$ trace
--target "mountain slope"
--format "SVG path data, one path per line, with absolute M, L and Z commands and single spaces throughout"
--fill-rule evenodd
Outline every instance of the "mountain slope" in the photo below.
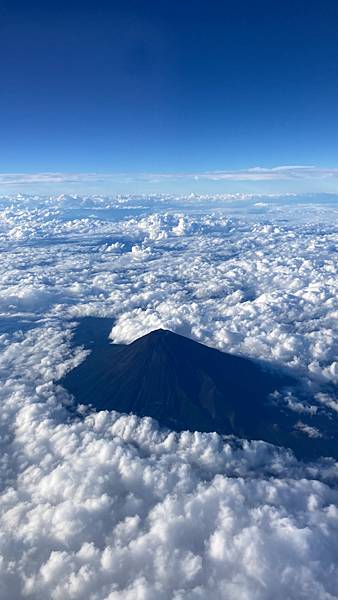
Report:
M 99 410 L 105 409 L 154 417 L 161 424 L 176 430 L 214 431 L 252 439 L 262 439 L 278 445 L 290 447 L 300 455 L 332 454 L 332 434 L 326 439 L 311 439 L 296 427 L 300 415 L 284 409 L 274 403 L 269 395 L 275 391 L 295 384 L 294 380 L 265 368 L 253 361 L 221 352 L 166 330 L 156 330 L 128 345 L 94 344 L 90 356 L 78 367 L 69 373 L 61 382 L 79 403 L 90 404 Z M 311 427 L 313 417 L 306 416 Z

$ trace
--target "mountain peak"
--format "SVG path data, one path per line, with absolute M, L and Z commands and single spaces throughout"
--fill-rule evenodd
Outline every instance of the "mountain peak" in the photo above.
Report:
M 150 349 L 154 352 L 158 352 L 159 354 L 174 348 L 178 350 L 189 345 L 199 344 L 191 339 L 171 331 L 171 330 L 159 328 L 148 333 L 138 338 L 128 345 L 130 347 L 134 347 L 139 348 L 140 351 L 145 352 Z
M 104 344 L 97 341 L 91 346 L 92 352 L 82 363 L 63 378 L 62 383 L 80 404 L 90 404 L 98 410 L 114 410 L 124 413 L 133 413 L 139 416 L 150 416 L 158 420 L 160 424 L 178 431 L 183 430 L 212 431 L 252 439 L 261 439 L 278 445 L 290 447 L 301 454 L 332 454 L 332 448 L 327 452 L 324 438 L 308 439 L 297 427 L 299 414 L 286 409 L 275 401 L 271 395 L 274 391 L 295 385 L 295 381 L 289 377 L 271 370 L 249 359 L 224 353 L 166 329 L 158 328 L 127 345 Z M 328 445 L 335 443 L 332 436 L 327 438 Z M 314 419 L 304 414 L 301 419 Z
M 157 339 L 168 337 L 168 335 L 180 337 L 178 336 L 180 335 L 175 333 L 170 330 L 162 328 L 158 328 L 158 329 L 153 330 L 146 334 L 136 339 L 133 343 L 147 338 L 150 339 L 155 338 L 159 338 Z

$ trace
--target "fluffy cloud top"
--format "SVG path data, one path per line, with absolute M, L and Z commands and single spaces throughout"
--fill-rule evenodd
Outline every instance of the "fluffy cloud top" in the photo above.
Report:
M 2 456 L 5 485 L 1 497 L 1 584 L 3 597 L 44 599 L 165 598 L 203 598 L 211 594 L 216 598 L 335 598 L 338 573 L 336 558 L 338 548 L 337 465 L 332 462 L 302 466 L 289 453 L 276 450 L 261 442 L 238 442 L 212 434 L 160 432 L 151 420 L 103 412 L 68 421 L 60 403 L 64 399 L 62 390 L 53 384 L 53 379 L 70 366 L 66 359 L 69 354 L 65 333 L 52 326 L 33 330 L 4 350 L 1 368 L 13 367 L 6 388 L 2 393 L 2 427 L 8 431 Z
M 0 597 L 37 600 L 190 599 L 306 599 L 332 600 L 338 597 L 338 465 L 331 459 L 308 465 L 299 464 L 289 452 L 277 450 L 262 442 L 248 443 L 211 434 L 162 432 L 151 420 L 104 412 L 92 414 L 80 409 L 77 413 L 56 380 L 84 356 L 84 351 L 71 349 L 71 333 L 77 317 L 85 315 L 113 316 L 116 320 L 111 336 L 117 341 L 127 341 L 161 325 L 223 349 L 271 361 L 300 374 L 325 410 L 336 416 L 337 402 L 331 387 L 337 380 L 337 264 L 334 250 L 337 239 L 334 207 L 287 208 L 283 205 L 263 206 L 244 214 L 232 208 L 216 212 L 180 207 L 170 211 L 152 201 L 130 214 L 118 202 L 101 199 L 79 201 L 72 211 L 64 201 L 34 199 L 31 206 L 26 200 L 6 201 L 0 225 L 1 262 L 0 310 L 2 314 L 0 373 L 3 383 L 1 388 L 0 531 Z M 302 429 L 302 411 L 314 410 L 290 395 L 284 401 L 289 410 L 299 411 L 299 425 Z M 304 435 L 316 435 L 316 431 L 304 431 Z

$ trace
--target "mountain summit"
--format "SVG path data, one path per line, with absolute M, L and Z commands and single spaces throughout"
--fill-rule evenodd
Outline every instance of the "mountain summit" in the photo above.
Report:
M 105 409 L 155 418 L 163 425 L 178 431 L 185 430 L 212 431 L 252 439 L 261 439 L 275 444 L 289 447 L 301 454 L 320 454 L 317 439 L 311 439 L 297 428 L 299 414 L 281 407 L 271 395 L 276 391 L 295 384 L 294 380 L 248 359 L 224 353 L 167 330 L 158 329 L 127 345 L 94 343 L 91 354 L 81 364 L 66 375 L 61 382 L 80 404 L 90 404 L 98 410 Z

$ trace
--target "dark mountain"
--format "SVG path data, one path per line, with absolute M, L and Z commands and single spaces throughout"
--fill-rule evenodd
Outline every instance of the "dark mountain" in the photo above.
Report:
M 323 425 L 322 418 L 309 415 L 300 415 L 276 404 L 271 397 L 272 392 L 297 384 L 294 380 L 250 360 L 221 352 L 166 330 L 156 330 L 127 345 L 114 345 L 101 337 L 110 331 L 106 320 L 88 319 L 75 340 L 92 349 L 88 358 L 64 377 L 61 384 L 74 395 L 78 403 L 90 404 L 98 410 L 105 409 L 155 418 L 163 425 L 178 431 L 185 429 L 230 434 L 250 439 L 261 439 L 275 444 L 292 448 L 300 456 L 332 455 L 336 446 L 331 433 L 324 438 L 310 438 L 296 426 L 300 419 L 310 426 Z M 95 325 L 95 320 L 100 322 L 100 330 Z

